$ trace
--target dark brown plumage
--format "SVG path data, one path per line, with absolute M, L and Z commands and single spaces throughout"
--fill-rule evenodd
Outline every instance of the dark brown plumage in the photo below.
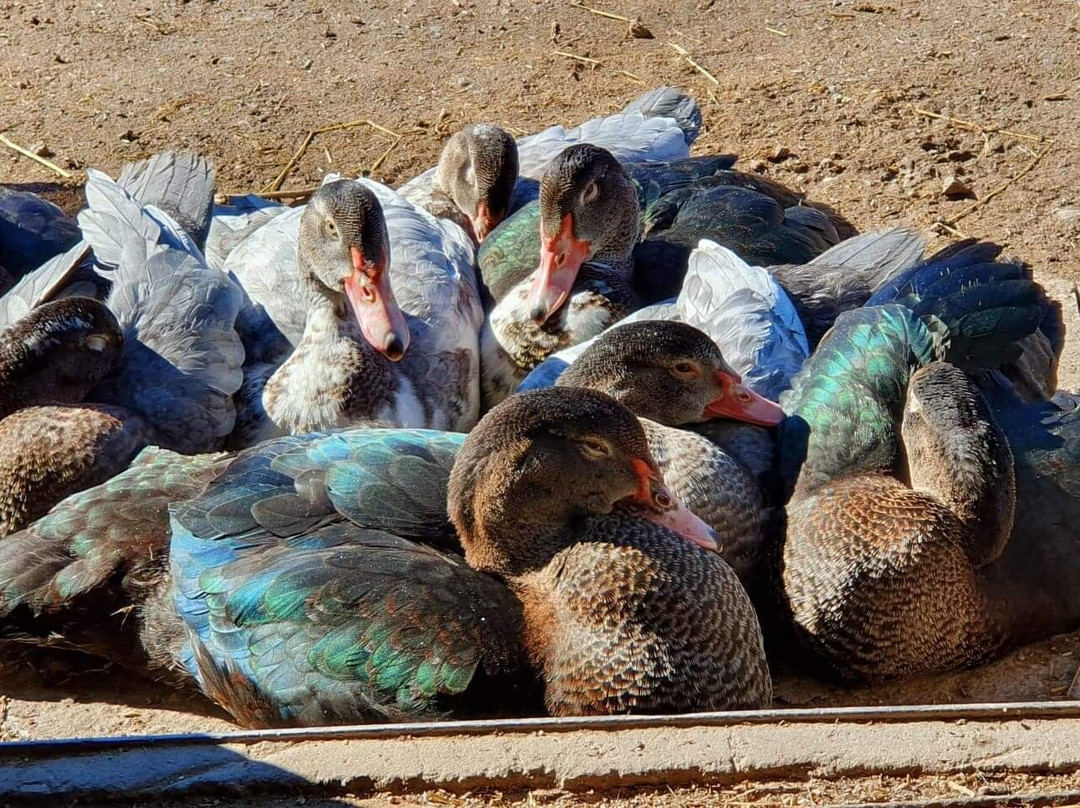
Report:
M 120 355 L 123 337 L 116 319 L 105 305 L 89 298 L 68 298 L 39 307 L 0 334 L 0 418 L 20 408 L 46 403 L 78 403 L 102 381 Z
M 641 518 L 657 519 L 657 497 L 641 506 L 642 468 L 655 468 L 643 430 L 634 415 L 607 396 L 591 391 L 559 388 L 519 394 L 493 409 L 466 441 L 450 476 L 449 511 L 471 566 L 503 577 L 525 604 L 526 644 L 546 683 L 546 706 L 554 715 L 718 709 L 763 706 L 771 700 L 771 686 L 756 615 L 734 572 L 722 559 Z
M 115 317 L 103 303 L 87 298 L 70 298 L 43 305 L 0 335 L 0 405 L 7 414 L 0 422 L 0 537 L 9 534 L 41 516 L 64 497 L 100 483 L 127 467 L 139 450 L 153 441 L 153 432 L 143 420 L 121 408 L 80 402 L 103 381 L 120 356 L 123 338 Z

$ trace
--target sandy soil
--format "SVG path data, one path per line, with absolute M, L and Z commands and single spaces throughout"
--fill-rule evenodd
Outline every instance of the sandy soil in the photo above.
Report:
M 81 170 L 95 166 L 115 174 L 124 162 L 170 146 L 194 149 L 214 157 L 223 192 L 259 190 L 278 175 L 308 131 L 345 122 L 371 122 L 319 135 L 283 183 L 286 188 L 310 187 L 327 170 L 362 173 L 396 184 L 432 164 L 446 134 L 467 122 L 490 119 L 524 133 L 555 122 L 570 124 L 619 107 L 650 84 L 680 84 L 701 100 L 707 124 L 695 152 L 737 151 L 746 165 L 838 208 L 862 229 L 903 223 L 921 228 L 937 247 L 956 232 L 997 240 L 1034 265 L 1045 279 L 1073 280 L 1080 260 L 1080 7 L 1074 0 L 919 1 L 789 0 L 670 0 L 660 11 L 652 4 L 594 0 L 607 11 L 642 20 L 654 39 L 628 38 L 627 25 L 557 0 L 378 0 L 369 3 L 272 0 L 99 3 L 86 0 L 0 0 L 0 131 L 74 173 L 66 187 L 41 166 L 0 147 L 0 181 L 38 185 L 76 205 Z M 17 656 L 0 668 L 0 739 L 227 729 L 221 714 L 108 670 L 72 677 L 62 664 Z M 1080 662 L 1080 639 L 1054 638 L 986 669 L 857 693 L 783 676 L 778 686 L 778 705 L 1063 698 Z M 971 191 L 968 199 L 947 199 L 942 189 L 951 177 Z

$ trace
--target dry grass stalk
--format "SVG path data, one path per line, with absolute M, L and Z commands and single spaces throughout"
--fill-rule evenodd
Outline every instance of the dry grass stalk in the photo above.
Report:
M 689 52 L 682 46 L 676 43 L 668 42 L 667 44 L 675 50 L 678 54 L 684 58 L 686 62 L 703 75 L 717 87 L 720 83 L 713 74 L 693 59 Z
M 628 23 L 633 21 L 631 18 L 608 12 L 585 5 L 581 3 L 572 1 L 568 5 L 583 10 L 598 16 Z
M 937 113 L 917 107 L 913 107 L 914 112 L 918 115 L 938 120 L 942 120 L 959 127 L 973 131 L 978 131 L 984 135 L 995 134 L 1036 142 L 1043 142 L 1046 137 L 1026 134 L 1004 129 L 987 127 L 976 122 L 957 118 Z
M 47 159 L 15 143 L 3 134 L 0 134 L 0 141 L 6 146 L 16 152 L 36 162 L 52 171 L 58 175 L 66 179 L 70 179 L 74 176 L 69 172 Z
M 328 125 L 308 132 L 300 146 L 276 177 L 271 182 L 264 186 L 259 193 L 269 198 L 268 194 L 279 190 L 285 179 L 304 155 L 316 136 L 322 134 L 339 131 L 360 126 L 367 126 L 395 138 L 395 144 L 404 136 L 369 119 L 364 119 Z
M 602 61 L 588 57 L 578 55 L 568 52 L 557 50 L 552 54 L 595 66 L 600 66 Z
M 937 222 L 940 226 L 950 228 L 961 220 L 986 204 L 1032 171 L 1052 148 L 1055 142 L 1051 141 L 1045 148 L 1018 173 L 1004 183 L 993 190 L 954 217 L 946 221 Z

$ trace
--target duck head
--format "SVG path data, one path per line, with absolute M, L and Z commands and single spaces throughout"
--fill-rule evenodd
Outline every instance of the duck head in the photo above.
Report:
M 405 318 L 394 296 L 389 279 L 389 240 L 382 209 L 373 192 L 361 183 L 351 180 L 337 180 L 324 185 L 312 196 L 301 219 L 297 251 L 297 260 L 301 275 L 323 292 L 332 296 L 344 295 L 368 343 L 391 361 L 397 361 L 403 356 L 409 344 L 410 336 Z
M 542 176 L 540 185 L 541 241 L 541 256 L 528 299 L 529 312 L 535 321 L 543 323 L 563 305 L 570 293 L 582 263 L 594 258 L 617 266 L 629 260 L 640 231 L 640 215 L 637 194 L 628 174 L 611 153 L 599 146 L 580 144 L 565 149 L 549 165 Z
M 124 339 L 117 319 L 105 304 L 90 298 L 72 297 L 47 303 L 35 309 L 0 335 L 0 382 L 18 408 L 46 402 L 61 403 L 78 403 L 105 378 L 121 355 Z
M 641 517 L 665 525 L 693 543 L 712 550 L 717 549 L 716 534 L 672 495 L 665 485 L 638 419 L 610 396 L 590 390 L 553 388 L 514 395 L 492 409 L 469 435 L 454 464 L 448 492 L 449 513 L 472 567 L 509 576 L 542 566 L 568 544 L 581 540 L 568 528 L 578 519 L 608 515 L 616 508 L 629 508 Z
M 762 426 L 776 426 L 786 417 L 780 406 L 749 389 L 725 360 L 718 347 L 705 333 L 687 324 L 671 321 L 644 321 L 615 326 L 598 337 L 560 377 L 556 384 L 561 387 L 579 387 L 602 391 L 614 397 L 639 416 L 670 426 L 680 426 L 718 418 L 725 418 Z
M 470 220 L 475 241 L 482 243 L 490 232 L 507 216 L 519 170 L 517 145 L 511 134 L 493 124 L 481 123 L 469 126 L 453 135 L 446 144 L 440 156 L 435 175 L 436 184 Z

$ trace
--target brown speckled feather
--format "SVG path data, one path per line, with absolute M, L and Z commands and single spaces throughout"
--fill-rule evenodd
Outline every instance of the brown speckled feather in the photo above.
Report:
M 545 568 L 511 581 L 526 607 L 526 641 L 546 680 L 546 704 L 554 715 L 665 712 L 765 707 L 771 702 L 771 681 L 765 660 L 762 637 L 753 608 L 734 571 L 719 557 L 694 547 L 665 530 L 622 512 L 585 521 L 581 527 L 583 542 L 559 552 Z
M 6 536 L 45 514 L 52 506 L 69 495 L 101 483 L 124 470 L 139 451 L 152 441 L 152 432 L 141 419 L 121 409 L 100 405 L 46 406 L 24 408 L 0 421 L 0 536 Z

